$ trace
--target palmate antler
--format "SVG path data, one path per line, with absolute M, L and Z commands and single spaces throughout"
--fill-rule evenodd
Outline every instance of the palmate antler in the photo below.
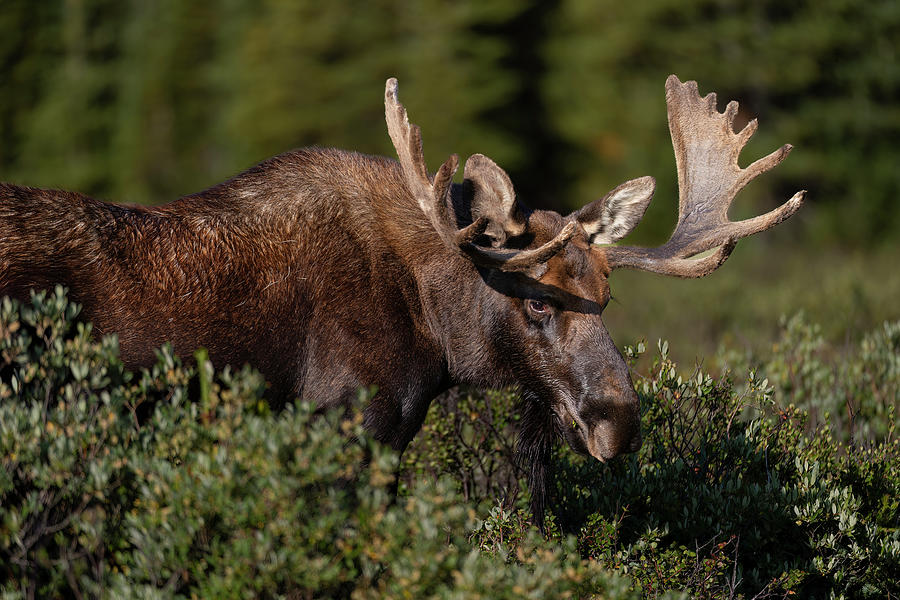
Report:
M 793 215 L 801 207 L 806 191 L 800 191 L 780 207 L 763 215 L 737 222 L 728 220 L 727 212 L 736 194 L 754 178 L 778 165 L 793 148 L 788 144 L 742 169 L 738 164 L 739 153 L 756 130 L 757 124 L 755 119 L 739 132 L 733 132 L 733 121 L 738 111 L 738 103 L 733 101 L 728 104 L 723 115 L 716 110 L 716 96 L 713 92 L 703 98 L 699 97 L 696 81 L 682 82 L 672 74 L 665 83 L 669 125 L 675 154 L 679 186 L 679 216 L 675 230 L 667 243 L 657 248 L 645 248 L 621 246 L 605 248 L 610 268 L 627 267 L 683 277 L 700 277 L 711 273 L 728 258 L 738 239 L 769 229 Z M 717 247 L 719 251 L 702 259 L 689 261 L 689 257 Z
M 577 225 L 570 222 L 550 241 L 537 248 L 526 250 L 499 250 L 480 247 L 472 241 L 486 231 L 490 221 L 484 217 L 480 217 L 463 229 L 457 229 L 448 209 L 451 180 L 458 167 L 458 156 L 452 155 L 443 164 L 432 179 L 428 174 L 424 159 L 420 128 L 409 122 L 406 110 L 399 101 L 397 79 L 391 78 L 386 81 L 385 96 L 385 112 L 388 131 L 396 150 L 409 189 L 416 199 L 421 209 L 446 245 L 459 251 L 477 265 L 508 271 L 522 271 L 549 260 L 563 248 L 576 233 Z

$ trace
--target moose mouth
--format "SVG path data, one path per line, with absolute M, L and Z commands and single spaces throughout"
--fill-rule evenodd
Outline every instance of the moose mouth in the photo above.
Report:
M 558 425 L 566 441 L 570 447 L 578 453 L 585 456 L 591 456 L 603 463 L 614 456 L 608 456 L 603 453 L 598 451 L 597 444 L 592 444 L 588 425 L 574 415 L 567 407 L 563 407 L 561 416 L 557 411 Z
M 559 411 L 554 411 L 557 417 L 558 426 L 569 446 L 579 454 L 592 457 L 603 463 L 625 453 L 635 452 L 641 447 L 641 436 L 639 426 L 627 445 L 617 443 L 621 436 L 615 429 L 616 425 L 608 420 L 601 421 L 591 425 L 578 417 L 564 404 Z

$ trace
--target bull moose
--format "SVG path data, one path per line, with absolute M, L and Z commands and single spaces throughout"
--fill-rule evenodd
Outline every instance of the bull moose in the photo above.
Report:
M 432 398 L 453 385 L 518 386 L 523 396 L 519 449 L 529 475 L 535 519 L 542 523 L 551 445 L 562 436 L 576 450 L 604 461 L 641 447 L 639 403 L 626 365 L 601 320 L 610 295 L 608 277 L 613 269 L 624 267 L 683 277 L 701 277 L 724 263 L 738 239 L 768 229 L 794 214 L 802 204 L 804 191 L 765 215 L 732 223 L 725 214 L 737 193 L 753 178 L 779 164 L 792 148 L 789 144 L 741 169 L 737 157 L 756 128 L 755 120 L 735 133 L 736 101 L 719 114 L 714 93 L 701 99 L 696 84 L 670 76 L 665 86 L 669 125 L 676 157 L 680 201 L 678 221 L 670 240 L 656 249 L 611 245 L 636 227 L 653 195 L 656 181 L 648 176 L 628 181 L 570 215 L 528 208 L 518 201 L 508 175 L 489 158 L 477 153 L 466 160 L 462 183 L 451 182 L 459 163 L 455 154 L 430 175 L 423 158 L 421 134 L 399 102 L 396 79 L 386 81 L 385 110 L 388 131 L 400 161 L 335 149 L 305 148 L 273 157 L 210 189 L 155 208 L 116 206 L 72 192 L 0 184 L 0 294 L 23 298 L 32 290 L 64 284 L 98 335 L 117 333 L 125 365 L 139 367 L 155 362 L 154 349 L 168 341 L 183 356 L 204 345 L 215 365 L 251 363 L 267 377 L 269 399 L 276 405 L 298 396 L 322 407 L 348 406 L 360 387 L 375 385 L 378 391 L 363 410 L 364 424 L 376 438 L 402 452 L 420 428 Z

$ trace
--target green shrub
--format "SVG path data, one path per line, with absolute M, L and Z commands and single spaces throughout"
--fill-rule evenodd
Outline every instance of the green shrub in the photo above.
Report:
M 775 401 L 782 406 L 794 405 L 809 413 L 810 432 L 827 423 L 833 434 L 843 441 L 865 446 L 873 442 L 886 439 L 888 432 L 900 424 L 900 326 L 900 322 L 886 322 L 879 328 L 865 335 L 857 347 L 836 348 L 825 340 L 818 325 L 809 323 L 802 312 L 792 317 L 781 319 L 781 332 L 769 356 L 744 356 L 734 353 L 724 353 L 724 360 L 737 372 L 753 369 L 768 379 L 773 388 Z
M 517 409 L 518 396 L 510 390 L 486 391 L 461 388 L 451 390 L 434 401 L 425 423 L 403 456 L 403 485 L 409 485 L 423 477 L 432 479 L 448 476 L 457 482 L 459 491 L 467 502 L 477 503 L 483 501 L 481 512 L 494 509 L 497 499 L 503 499 L 503 508 L 508 509 L 517 505 L 524 508 L 526 504 L 520 492 L 526 472 L 517 464 L 515 437 L 519 417 Z
M 252 370 L 215 372 L 201 350 L 187 366 L 163 347 L 154 367 L 133 374 L 123 369 L 114 337 L 92 341 L 90 326 L 76 321 L 78 309 L 60 291 L 35 296 L 28 306 L 3 299 L 0 310 L 0 589 L 4 597 L 460 597 L 748 598 L 787 597 L 885 598 L 900 595 L 900 444 L 895 436 L 900 326 L 891 323 L 866 337 L 859 352 L 839 361 L 811 326 L 792 320 L 773 354 L 737 382 L 701 371 L 681 375 L 661 342 L 649 373 L 634 377 L 642 402 L 644 446 L 638 453 L 604 465 L 560 447 L 555 455 L 549 540 L 532 528 L 514 446 L 518 399 L 515 393 L 460 391 L 434 402 L 423 430 L 402 459 L 367 436 L 356 419 L 314 415 L 313 407 L 298 403 L 272 415 L 262 398 L 265 382 Z M 809 415 L 789 401 L 811 407 L 843 398 L 854 403 L 853 418 Z M 399 498 L 390 492 L 398 466 L 402 468 Z M 625 353 L 633 361 L 642 345 Z
M 645 445 L 637 457 L 605 467 L 589 462 L 560 459 L 560 521 L 568 528 L 579 527 L 588 554 L 621 565 L 621 571 L 634 577 L 645 592 L 670 586 L 702 591 L 703 596 L 796 592 L 801 597 L 824 597 L 830 595 L 881 597 L 900 591 L 900 512 L 893 501 L 900 493 L 900 450 L 896 441 L 873 445 L 865 450 L 836 443 L 827 428 L 807 434 L 804 414 L 794 407 L 782 408 L 773 403 L 770 383 L 751 372 L 740 393 L 726 377 L 717 381 L 698 369 L 691 377 L 680 377 L 662 345 L 651 375 L 636 382 L 644 407 Z M 590 541 L 613 528 L 615 547 L 603 540 L 595 552 Z M 586 481 L 592 482 L 589 497 L 584 490 Z
M 73 323 L 77 310 L 58 289 L 54 295 L 36 295 L 28 307 L 4 299 L 0 312 L 0 461 L 0 592 L 5 597 L 286 597 L 501 598 L 586 597 L 633 598 L 628 580 L 604 571 L 597 562 L 581 560 L 574 540 L 547 541 L 525 526 L 513 540 L 499 539 L 488 548 L 485 525 L 445 479 L 418 478 L 397 501 L 390 492 L 398 458 L 366 436 L 357 420 L 343 421 L 333 414 L 315 418 L 312 406 L 298 404 L 272 415 L 260 401 L 263 381 L 251 370 L 214 372 L 201 351 L 195 356 L 198 367 L 186 366 L 163 347 L 153 368 L 132 374 L 121 367 L 114 338 L 91 341 L 89 326 Z
M 810 430 L 805 413 L 794 406 L 779 407 L 771 382 L 751 372 L 738 390 L 727 375 L 717 380 L 698 369 L 684 377 L 667 357 L 667 344 L 661 343 L 650 373 L 635 379 L 641 397 L 645 442 L 638 454 L 604 465 L 560 447 L 555 457 L 556 488 L 552 508 L 561 531 L 576 534 L 582 556 L 632 578 L 633 588 L 646 597 L 659 597 L 672 590 L 683 590 L 702 598 L 830 597 L 849 598 L 886 598 L 900 594 L 900 448 L 890 421 L 880 424 L 886 432 L 882 441 L 862 445 L 837 442 L 828 423 Z M 520 513 L 496 506 L 479 535 L 483 548 L 500 536 L 515 541 L 522 530 Z M 892 375 L 890 369 L 872 370 L 879 378 Z M 439 406 L 431 417 L 448 418 Z M 633 359 L 639 352 L 626 348 L 626 354 Z M 876 378 L 875 386 L 891 384 Z

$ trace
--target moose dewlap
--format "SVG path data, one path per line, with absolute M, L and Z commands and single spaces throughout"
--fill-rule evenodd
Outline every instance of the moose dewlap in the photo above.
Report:
M 705 276 L 723 264 L 739 238 L 770 228 L 799 210 L 803 191 L 772 212 L 740 222 L 728 221 L 727 211 L 735 196 L 750 180 L 780 163 L 792 147 L 787 145 L 742 169 L 737 155 L 756 129 L 756 121 L 734 132 L 735 101 L 719 114 L 714 93 L 701 99 L 695 82 L 682 83 L 673 75 L 666 81 L 666 98 L 679 182 L 679 220 L 670 241 L 658 248 L 608 246 L 634 229 L 653 195 L 655 182 L 650 176 L 629 181 L 570 215 L 529 209 L 517 200 L 509 176 L 485 155 L 474 155 L 465 162 L 463 183 L 451 182 L 459 161 L 452 155 L 432 176 L 424 163 L 421 135 L 398 100 L 396 79 L 388 80 L 385 92 L 386 125 L 400 161 L 331 149 L 296 150 L 274 157 L 219 185 L 156 208 L 120 207 L 74 193 L 0 184 L 0 294 L 23 298 L 32 290 L 64 284 L 100 335 L 118 333 L 123 360 L 132 368 L 152 363 L 155 348 L 168 341 L 183 356 L 203 345 L 216 365 L 249 363 L 260 369 L 270 382 L 269 396 L 277 404 L 298 396 L 327 407 L 349 403 L 360 387 L 374 385 L 379 389 L 364 410 L 365 424 L 377 437 L 402 451 L 420 428 L 431 399 L 452 385 L 518 386 L 522 391 L 520 450 L 529 467 L 535 515 L 541 522 L 551 444 L 562 436 L 577 450 L 604 461 L 640 447 L 639 404 L 626 366 L 600 318 L 610 296 L 608 278 L 612 269 L 626 267 L 685 277 Z M 690 258 L 711 248 L 717 251 L 702 259 Z

